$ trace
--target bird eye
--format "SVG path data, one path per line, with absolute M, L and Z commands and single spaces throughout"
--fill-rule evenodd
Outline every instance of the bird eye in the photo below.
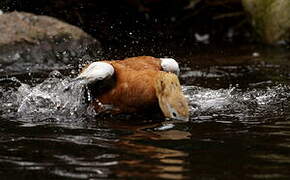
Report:
M 177 116 L 175 112 L 172 113 L 173 117 L 176 117 Z

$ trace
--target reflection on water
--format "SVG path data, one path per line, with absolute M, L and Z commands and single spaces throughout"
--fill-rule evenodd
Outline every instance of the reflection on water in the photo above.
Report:
M 290 157 L 290 85 L 289 63 L 290 55 L 286 52 L 255 49 L 239 49 L 233 51 L 213 52 L 180 58 L 182 66 L 181 80 L 184 85 L 183 89 L 189 101 L 191 117 L 191 122 L 167 121 L 150 117 L 130 117 L 126 118 L 109 116 L 101 117 L 93 113 L 87 104 L 90 94 L 82 84 L 72 83 L 72 78 L 64 77 L 57 71 L 52 72 L 49 76 L 36 83 L 33 79 L 22 82 L 10 78 L 0 82 L 0 173 L 1 179 L 129 179 L 283 179 L 289 179 Z M 193 61 L 199 58 L 205 59 L 202 63 Z M 253 52 L 259 51 L 259 56 L 253 56 Z

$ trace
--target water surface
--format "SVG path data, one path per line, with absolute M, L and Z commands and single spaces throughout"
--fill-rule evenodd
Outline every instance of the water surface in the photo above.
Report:
M 189 100 L 191 117 L 189 122 L 184 122 L 141 116 L 99 116 L 93 112 L 87 104 L 87 89 L 75 86 L 69 91 L 62 91 L 70 82 L 74 73 L 61 67 L 59 72 L 48 69 L 41 72 L 15 73 L 6 72 L 1 78 L 9 78 L 14 77 L 21 82 L 9 81 L 1 81 L 0 86 L 0 172 L 1 179 L 179 179 L 200 179 L 204 180 L 223 179 L 290 179 L 290 173 L 290 67 L 290 51 L 286 49 L 268 49 L 250 46 L 235 48 L 210 48 L 199 52 L 186 50 L 175 54 L 175 58 L 180 62 L 182 71 L 180 77 L 185 94 Z

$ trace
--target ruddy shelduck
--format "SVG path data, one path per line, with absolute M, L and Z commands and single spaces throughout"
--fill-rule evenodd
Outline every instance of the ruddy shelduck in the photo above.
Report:
M 120 60 L 115 60 L 111 61 L 105 60 L 91 63 L 85 67 L 76 79 L 81 79 L 87 83 L 93 97 L 93 101 L 92 103 L 96 111 L 100 111 L 102 104 L 108 104 L 113 106 L 113 111 L 118 113 L 149 112 L 153 109 L 160 109 L 165 117 L 170 118 L 184 120 L 188 120 L 189 116 L 189 112 L 188 103 L 182 91 L 180 83 L 177 76 L 180 70 L 178 64 L 174 59 L 168 58 L 156 58 L 148 56 L 141 56 Z

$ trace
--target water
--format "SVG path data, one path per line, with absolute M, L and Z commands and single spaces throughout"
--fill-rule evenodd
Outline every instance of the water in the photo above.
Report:
M 180 78 L 183 85 L 183 90 L 189 100 L 190 108 L 190 121 L 186 122 L 158 119 L 141 116 L 102 116 L 94 113 L 88 104 L 90 94 L 86 87 L 77 82 L 72 85 L 73 77 L 65 76 L 56 70 L 49 74 L 43 73 L 39 76 L 24 74 L 0 83 L 0 179 L 159 179 L 200 179 L 204 180 L 221 179 L 290 179 L 290 173 L 290 73 L 290 54 L 285 50 L 270 50 L 257 47 L 242 47 L 219 50 L 215 49 L 209 50 L 203 53 L 186 53 L 176 54 L 177 58 L 181 63 L 182 70 Z M 202 58 L 203 62 L 194 60 Z

